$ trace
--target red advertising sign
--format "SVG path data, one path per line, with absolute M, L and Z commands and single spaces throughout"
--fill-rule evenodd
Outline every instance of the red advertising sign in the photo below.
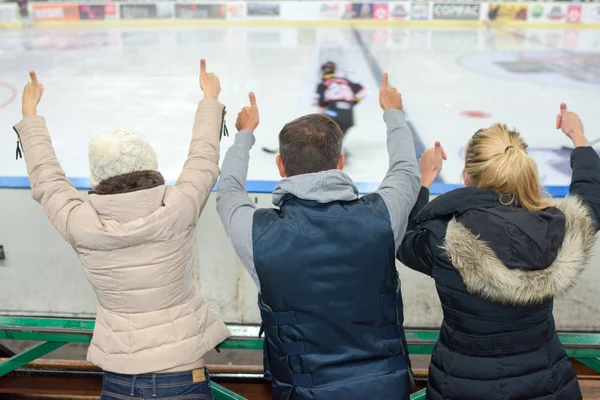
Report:
M 566 21 L 570 23 L 580 23 L 581 21 L 582 13 L 582 9 L 580 5 L 569 5 L 567 9 Z
M 117 7 L 116 3 L 105 3 L 104 7 L 104 11 L 105 17 L 113 17 L 113 18 L 117 16 Z
M 388 20 L 389 13 L 388 6 L 387 4 L 374 4 L 373 7 L 373 18 L 376 20 Z

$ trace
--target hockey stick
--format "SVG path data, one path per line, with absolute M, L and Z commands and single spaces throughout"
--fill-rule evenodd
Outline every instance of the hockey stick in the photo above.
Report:
M 262 147 L 262 151 L 263 151 L 269 154 L 276 154 L 280 151 L 277 149 L 271 149 L 266 147 Z

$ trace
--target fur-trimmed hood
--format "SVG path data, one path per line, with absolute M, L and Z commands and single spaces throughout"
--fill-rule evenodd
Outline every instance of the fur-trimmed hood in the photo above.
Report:
M 469 292 L 497 302 L 513 305 L 528 305 L 542 302 L 565 292 L 573 286 L 588 263 L 595 237 L 594 222 L 586 206 L 577 197 L 568 197 L 556 207 L 539 212 L 529 212 L 523 209 L 505 206 L 470 210 L 450 220 L 447 229 L 444 248 L 453 265 L 461 275 Z

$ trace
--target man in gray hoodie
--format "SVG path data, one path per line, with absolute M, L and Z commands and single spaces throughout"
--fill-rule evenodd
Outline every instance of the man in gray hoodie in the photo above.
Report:
M 255 141 L 253 133 L 259 121 L 255 95 L 250 94 L 250 105 L 240 112 L 236 125 L 239 131 L 223 162 L 217 197 L 218 212 L 239 257 L 259 289 L 259 303 L 265 336 L 265 376 L 273 381 L 273 399 L 361 400 L 375 396 L 382 399 L 408 399 L 412 380 L 403 326 L 403 311 L 398 274 L 395 265 L 395 255 L 406 229 L 408 216 L 417 198 L 420 182 L 412 134 L 405 121 L 400 93 L 388 86 L 388 76 L 384 73 L 380 95 L 387 131 L 389 169 L 378 191 L 361 198 L 350 177 L 343 172 L 342 131 L 332 119 L 321 114 L 306 115 L 285 125 L 279 135 L 280 154 L 276 161 L 282 178 L 273 192 L 274 209 L 257 209 L 245 190 L 249 159 L 249 152 Z

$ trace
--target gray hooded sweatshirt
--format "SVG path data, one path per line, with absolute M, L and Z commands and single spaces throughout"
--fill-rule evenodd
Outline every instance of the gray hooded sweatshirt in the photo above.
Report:
M 227 233 L 241 261 L 260 291 L 260 285 L 253 259 L 253 242 L 252 238 L 253 218 L 256 207 L 246 192 L 246 183 L 250 150 L 256 141 L 251 131 L 241 131 L 236 135 L 235 142 L 228 150 L 223 163 L 217 194 L 217 210 Z M 402 111 L 389 109 L 384 112 L 384 120 L 387 126 L 387 143 L 389 158 L 389 167 L 386 175 L 377 191 L 387 206 L 393 231 L 397 251 L 405 233 L 410 212 L 416 202 L 420 187 L 420 181 L 413 138 Z M 294 176 L 280 180 L 273 193 L 273 204 L 279 207 L 285 194 L 290 194 L 300 199 L 327 203 L 335 201 L 353 201 L 359 198 L 358 190 L 349 176 L 339 169 Z

